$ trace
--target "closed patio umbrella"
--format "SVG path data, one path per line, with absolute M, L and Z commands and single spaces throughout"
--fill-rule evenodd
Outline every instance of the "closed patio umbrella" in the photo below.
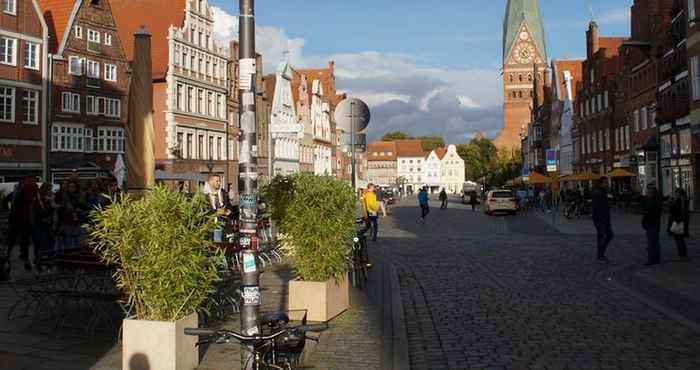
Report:
M 139 194 L 152 188 L 155 182 L 154 134 L 153 121 L 153 97 L 152 74 L 151 45 L 151 36 L 143 27 L 135 34 L 134 47 L 134 57 L 132 63 L 132 74 L 129 98 L 129 113 L 126 131 L 126 159 L 127 191 Z

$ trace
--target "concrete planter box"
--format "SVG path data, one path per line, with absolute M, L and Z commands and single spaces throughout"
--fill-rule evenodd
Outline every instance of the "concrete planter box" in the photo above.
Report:
M 345 276 L 341 279 L 331 279 L 325 282 L 316 282 L 295 280 L 289 281 L 289 310 L 307 310 L 307 320 L 322 322 L 332 319 L 349 308 L 349 288 L 347 276 Z
M 198 315 L 194 313 L 189 316 L 176 322 L 170 322 L 124 319 L 123 325 L 122 370 L 153 370 L 157 369 L 168 370 L 191 370 L 197 367 L 199 363 L 199 354 L 198 349 L 195 345 L 198 340 L 197 336 L 184 336 L 184 328 L 198 328 Z

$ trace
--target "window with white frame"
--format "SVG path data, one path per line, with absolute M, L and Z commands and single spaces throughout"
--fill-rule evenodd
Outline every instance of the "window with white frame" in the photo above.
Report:
M 605 145 L 605 150 L 610 150 L 611 148 L 611 142 L 610 133 L 610 129 L 605 129 L 604 133 Z
M 83 29 L 81 26 L 77 25 L 76 25 L 74 27 L 74 32 L 75 38 L 80 39 L 84 38 L 83 37 Z
M 63 92 L 62 95 L 62 111 L 72 113 L 80 113 L 80 95 L 75 93 Z
M 11 15 L 16 15 L 16 0 L 2 0 L 3 10 L 4 13 L 13 14 Z
M 692 96 L 693 101 L 700 100 L 700 58 L 697 56 L 692 56 L 690 65 L 692 82 L 691 84 Z M 691 3 L 695 0 L 691 0 L 689 2 Z
M 92 129 L 85 129 L 84 132 L 84 151 L 87 152 L 94 152 L 95 148 L 94 142 L 95 138 L 93 137 L 93 133 Z
M 598 94 L 597 97 L 597 103 L 598 111 L 603 111 L 603 107 L 602 94 Z
M 648 109 L 648 116 L 649 116 L 648 120 L 648 124 L 649 128 L 653 128 L 656 127 L 656 110 L 654 109 Z
M 117 66 L 112 64 L 105 64 L 104 67 L 105 71 L 104 72 L 104 76 L 105 80 L 110 81 L 116 82 L 117 80 Z
M 214 102 L 214 93 L 212 92 L 208 92 L 208 99 L 207 103 L 208 109 L 208 115 L 213 116 L 217 115 L 216 114 Z
M 217 106 L 218 118 L 223 119 L 225 119 L 226 115 L 225 112 L 225 108 L 223 104 L 223 97 L 221 94 L 217 94 Z
M 27 68 L 39 70 L 39 62 L 40 48 L 39 44 L 30 42 L 25 42 L 24 51 L 24 67 Z
M 609 95 L 607 90 L 605 91 L 604 92 L 604 98 L 603 96 L 604 104 L 604 109 L 607 110 L 609 106 Z
M 74 56 L 70 56 L 72 57 L 69 57 L 69 74 L 76 75 L 82 75 L 83 73 L 84 68 L 85 60 L 86 59 Z
M 686 130 L 681 130 L 679 133 L 680 154 L 682 155 L 691 154 L 691 145 L 692 139 L 691 130 L 689 129 L 684 129 Z
M 689 0 L 687 1 L 688 5 L 688 20 L 691 25 L 692 26 L 696 21 L 696 17 L 695 0 Z
M 194 87 L 188 87 L 188 95 L 187 93 L 188 102 L 187 111 L 190 112 L 194 112 L 196 109 L 195 99 L 196 99 L 195 95 L 195 91 Z
M 181 111 L 185 109 L 184 91 L 184 87 L 183 84 L 177 84 L 176 87 L 176 105 L 177 109 Z
M 639 110 L 635 110 L 633 111 L 633 115 L 634 133 L 639 132 L 640 127 L 639 123 Z
M 598 145 L 599 151 L 604 151 L 605 149 L 604 132 L 605 131 L 602 130 L 598 131 Z
M 99 62 L 90 60 L 87 60 L 87 76 L 91 78 L 99 78 L 100 76 L 100 67 Z
M 124 153 L 124 132 L 123 128 L 117 127 L 98 127 L 97 147 L 97 151 L 105 153 Z
M 627 125 L 625 127 L 625 150 L 629 150 L 630 148 L 630 127 L 631 126 Z
M 198 89 L 197 94 L 197 113 L 202 114 L 206 114 L 205 99 L 205 93 L 203 89 Z
M 39 92 L 36 90 L 32 90 L 28 89 L 24 90 L 23 99 L 23 123 L 28 124 L 38 124 L 39 98 Z
M 90 29 L 88 29 L 88 41 L 91 42 L 96 43 L 100 43 L 100 33 L 97 31 Z
M 16 65 L 16 50 L 17 40 L 12 38 L 4 37 L 0 37 L 0 63 L 5 64 L 12 65 Z
M 647 122 L 648 120 L 648 116 L 647 107 L 645 106 L 646 107 L 642 107 L 639 114 L 640 114 L 640 122 L 641 130 L 646 130 L 648 126 Z
M 109 117 L 116 118 L 120 118 L 121 114 L 121 101 L 118 99 L 107 98 L 109 99 L 106 99 L 106 110 L 105 115 Z
M 108 33 L 105 33 L 104 36 L 104 44 L 108 46 L 111 46 L 112 44 L 112 35 Z
M 5 122 L 14 122 L 15 102 L 15 89 L 10 87 L 6 87 L 0 86 L 0 121 Z
M 673 155 L 672 154 L 671 135 L 664 135 L 663 137 L 662 135 L 660 142 L 661 150 L 661 154 L 662 158 L 669 158 Z
M 51 150 L 54 151 L 77 152 L 83 152 L 85 149 L 85 130 L 83 125 L 75 124 L 54 123 L 52 126 L 52 141 Z
M 97 97 L 89 95 L 87 96 L 86 97 L 86 114 L 89 115 L 97 115 L 98 113 L 97 101 Z

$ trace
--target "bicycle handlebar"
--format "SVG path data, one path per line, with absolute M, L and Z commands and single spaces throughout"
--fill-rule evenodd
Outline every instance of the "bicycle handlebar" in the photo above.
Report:
M 221 338 L 231 337 L 236 339 L 241 342 L 246 342 L 267 341 L 272 340 L 282 335 L 291 331 L 312 332 L 321 332 L 328 329 L 328 323 L 322 323 L 324 324 L 301 325 L 301 326 L 285 328 L 268 335 L 260 335 L 258 334 L 250 336 L 245 335 L 232 331 L 223 329 L 219 330 L 203 328 L 185 328 L 184 331 L 185 335 L 200 336 L 218 336 Z

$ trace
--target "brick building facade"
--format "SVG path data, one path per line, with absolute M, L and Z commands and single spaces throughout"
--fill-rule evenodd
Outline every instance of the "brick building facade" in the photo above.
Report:
M 7 0 L 2 2 L 0 13 L 0 181 L 16 181 L 26 175 L 46 177 L 46 141 L 48 133 L 46 123 L 48 84 L 47 52 L 48 38 L 48 29 L 37 2 L 33 0 Z
M 81 178 L 110 177 L 118 156 L 124 153 L 124 127 L 128 114 L 128 91 L 130 80 L 129 67 L 122 43 L 133 43 L 133 38 L 120 38 L 109 0 L 76 1 L 40 0 L 40 5 L 50 33 L 49 50 L 52 55 L 50 65 L 52 86 L 50 97 L 50 156 L 51 176 L 54 183 L 75 173 Z

